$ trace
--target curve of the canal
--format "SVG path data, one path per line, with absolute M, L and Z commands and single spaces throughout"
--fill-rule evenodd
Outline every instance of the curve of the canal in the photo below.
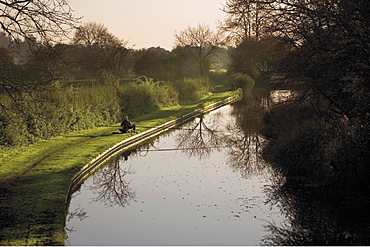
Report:
M 278 178 L 258 154 L 263 144 L 263 140 L 257 131 L 262 112 L 259 106 L 247 106 L 237 103 L 232 105 L 225 106 L 175 129 L 146 144 L 118 155 L 84 181 L 80 189 L 73 194 L 69 207 L 66 225 L 67 245 L 280 245 L 285 238 L 293 238 L 298 231 L 296 225 L 303 228 L 302 233 L 307 233 L 310 227 L 325 229 L 319 234 L 326 234 L 325 230 L 341 231 L 341 226 L 333 213 L 333 208 L 317 203 L 304 204 L 291 194 L 276 196 Z M 298 220 L 305 216 L 304 224 Z M 306 207 L 301 210 L 298 202 Z M 323 207 L 316 212 L 317 207 Z M 301 244 L 307 243 L 302 240 Z

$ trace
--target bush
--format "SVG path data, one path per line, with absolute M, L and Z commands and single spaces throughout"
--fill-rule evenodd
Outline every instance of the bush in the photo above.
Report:
M 0 145 L 5 146 L 14 146 L 25 145 L 41 139 L 46 139 L 72 131 L 90 128 L 115 123 L 121 118 L 120 108 L 116 90 L 113 86 L 102 86 L 88 87 L 52 89 L 39 91 L 35 90 L 30 93 L 23 93 L 22 98 L 27 103 L 20 107 L 10 100 L 7 100 L 4 94 L 2 102 L 10 110 L 1 112 L 1 132 Z
M 175 88 L 178 93 L 180 103 L 185 103 L 197 101 L 209 93 L 211 88 L 210 84 L 208 80 L 204 78 L 184 78 L 183 80 L 177 81 L 173 84 Z
M 130 83 L 124 85 L 120 87 L 118 95 L 122 114 L 127 115 L 131 117 L 136 117 L 140 115 L 149 113 L 162 107 L 174 105 L 178 104 L 178 96 L 176 92 L 172 86 L 168 83 L 153 82 L 152 80 L 148 80 L 144 81 L 140 80 L 138 82 Z

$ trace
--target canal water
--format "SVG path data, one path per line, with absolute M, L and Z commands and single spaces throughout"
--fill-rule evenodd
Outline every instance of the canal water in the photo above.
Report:
M 251 114 L 245 115 L 239 106 L 229 105 L 212 112 L 162 136 L 151 143 L 119 155 L 85 181 L 80 190 L 74 194 L 69 207 L 69 214 L 66 227 L 68 236 L 66 245 L 258 245 L 267 233 L 266 226 L 269 222 L 282 222 L 286 219 L 280 212 L 280 208 L 268 202 L 266 188 L 272 185 L 270 171 L 256 155 L 261 141 L 254 129 L 258 116 Z M 248 116 L 243 120 L 252 124 L 248 127 L 241 128 L 243 121 L 237 120 L 241 115 Z
M 258 156 L 263 144 L 263 140 L 257 131 L 262 113 L 260 106 L 244 106 L 240 103 L 223 107 L 161 136 L 147 144 L 125 152 L 114 158 L 84 182 L 79 190 L 73 194 L 69 207 L 66 225 L 67 238 L 66 245 L 317 245 L 360 244 L 367 243 L 370 230 L 369 217 L 369 203 L 353 198 L 342 200 L 335 198 L 328 198 L 316 190 L 299 186 L 289 186 L 284 183 L 284 179 L 275 174 L 268 165 Z

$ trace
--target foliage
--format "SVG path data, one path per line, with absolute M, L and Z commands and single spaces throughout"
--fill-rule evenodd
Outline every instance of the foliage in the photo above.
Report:
M 151 112 L 160 108 L 178 104 L 178 95 L 174 88 L 168 83 L 160 82 L 155 82 L 151 80 L 143 81 L 139 80 L 138 82 L 126 84 L 99 84 L 89 87 L 85 87 L 49 88 L 43 91 L 34 91 L 22 94 L 23 99 L 29 103 L 27 108 L 22 109 L 18 109 L 16 104 L 3 94 L 1 101 L 8 110 L 3 110 L 0 114 L 0 125 L 1 131 L 0 140 L 0 144 L 4 146 L 12 146 L 25 145 L 41 139 L 46 139 L 73 131 L 77 130 L 88 129 L 100 126 L 112 124 L 120 121 L 125 114 L 134 117 Z
M 285 88 L 295 89 L 298 96 L 295 102 L 288 102 L 282 105 L 274 106 L 266 116 L 263 131 L 268 143 L 264 152 L 275 167 L 290 179 L 296 177 L 304 178 L 309 181 L 325 183 L 334 183 L 342 188 L 365 188 L 367 192 L 370 184 L 366 181 L 370 173 L 368 148 L 369 149 L 369 83 L 370 78 L 368 16 L 369 2 L 362 0 L 354 2 L 340 0 L 318 1 L 279 0 L 267 1 L 235 1 L 229 0 L 227 5 L 233 21 L 239 18 L 240 22 L 234 22 L 237 27 L 243 38 L 233 56 L 233 69 L 237 72 L 245 73 L 253 77 L 258 84 L 260 75 L 268 72 L 278 85 Z M 256 17 L 258 13 L 263 15 L 264 20 L 259 27 L 247 24 L 258 20 L 243 21 L 248 15 Z M 274 48 L 279 46 L 280 50 Z M 264 41 L 268 41 L 265 46 Z
M 170 52 L 162 48 L 159 47 L 153 48 L 143 49 L 136 52 L 137 60 L 134 66 L 134 70 L 136 74 L 141 75 L 145 75 L 156 80 L 166 80 L 170 79 L 170 69 L 169 62 Z
M 178 92 L 179 100 L 180 103 L 185 103 L 195 101 L 197 101 L 204 96 L 210 92 L 210 84 L 208 80 L 209 79 L 201 78 L 184 78 L 183 80 L 174 82 L 173 85 L 177 92 Z
M 138 82 L 130 83 L 120 88 L 118 95 L 122 113 L 129 116 L 134 117 L 154 111 L 160 109 L 161 107 L 174 105 L 178 103 L 178 95 L 174 88 L 169 85 L 169 83 L 159 82 L 155 82 L 151 80 L 144 81 L 140 80 Z
M 333 173 L 331 161 L 333 157 L 337 144 L 335 138 L 335 132 L 331 129 L 329 125 L 316 116 L 316 112 L 307 104 L 296 103 L 292 104 L 286 103 L 278 106 L 269 111 L 263 118 L 264 128 L 261 128 L 261 133 L 270 140 L 263 151 L 265 159 L 271 162 L 274 169 L 289 180 L 295 179 L 307 181 L 310 183 L 322 183 L 332 178 Z
M 229 76 L 226 69 L 211 69 L 209 73 L 209 79 L 214 86 L 214 90 L 220 90 L 224 91 L 232 89 L 230 87 Z
M 92 72 L 95 72 L 94 77 L 102 78 L 107 73 L 119 78 L 125 69 L 124 65 L 129 58 L 130 49 L 126 48 L 128 42 L 120 40 L 108 31 L 108 29 L 101 24 L 92 22 L 82 25 L 77 28 L 72 44 L 77 47 L 77 65 L 82 66 L 84 71 L 88 69 Z
M 369 147 L 369 126 L 359 125 L 357 120 L 352 120 L 345 117 L 336 122 L 335 118 L 328 119 L 328 113 L 326 109 L 319 108 L 307 101 L 305 102 L 290 102 L 273 107 L 263 118 L 264 125 L 261 129 L 261 133 L 266 137 L 268 141 L 263 151 L 263 155 L 266 160 L 270 161 L 272 166 L 276 171 L 285 176 L 288 182 L 292 181 L 298 181 L 310 184 L 331 185 L 335 184 L 336 188 L 348 189 L 352 190 L 356 188 L 361 192 L 365 188 L 369 188 L 368 177 L 370 174 L 370 170 L 368 166 L 368 156 L 367 151 Z
M 236 48 L 230 49 L 230 54 L 232 61 L 230 66 L 231 70 L 235 73 L 243 73 L 247 74 L 253 78 L 256 82 L 259 87 L 266 87 L 268 83 L 272 77 L 277 68 L 280 64 L 281 60 L 287 55 L 290 50 L 290 46 L 286 42 L 284 39 L 278 38 L 265 38 L 257 41 L 251 40 L 240 43 Z

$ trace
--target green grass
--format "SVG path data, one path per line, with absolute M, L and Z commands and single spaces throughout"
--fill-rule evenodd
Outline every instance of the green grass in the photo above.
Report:
M 66 207 L 65 202 L 71 178 L 88 162 L 115 144 L 135 134 L 116 135 L 111 132 L 118 132 L 119 124 L 98 128 L 90 130 L 79 131 L 45 141 L 40 141 L 29 146 L 10 149 L 0 154 L 0 214 L 1 218 L 0 229 L 0 245 L 64 245 L 65 235 L 64 231 Z M 139 133 L 190 112 L 202 106 L 210 104 L 231 96 L 234 92 L 226 92 L 222 93 L 211 94 L 195 104 L 165 108 L 131 120 L 137 127 Z

